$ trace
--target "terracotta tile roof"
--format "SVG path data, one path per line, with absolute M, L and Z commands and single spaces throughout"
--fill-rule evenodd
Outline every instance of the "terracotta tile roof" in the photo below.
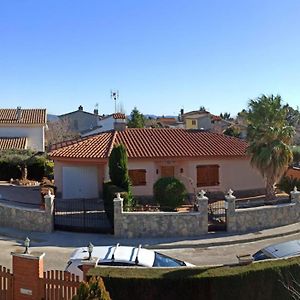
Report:
M 111 150 L 112 145 L 115 133 L 112 131 L 108 131 L 110 132 L 105 132 L 94 136 L 90 136 L 77 140 L 72 141 L 68 141 L 51 146 L 51 151 L 50 155 L 53 157 L 81 158 L 107 158 Z
M 27 139 L 26 137 L 12 138 L 4 137 L 0 137 L 0 150 L 4 150 L 13 149 L 23 150 L 27 148 Z
M 107 158 L 113 146 L 117 144 L 122 143 L 126 146 L 129 158 L 170 158 L 201 157 L 223 157 L 246 156 L 246 151 L 247 143 L 239 139 L 215 133 L 196 130 L 158 128 L 143 128 L 137 129 L 131 128 L 124 131 L 112 131 L 104 133 L 81 140 L 71 145 L 52 151 L 51 157 L 78 158 Z
M 16 109 L 0 109 L 0 124 L 46 124 L 46 109 L 21 109 L 20 112 L 20 116 L 18 120 L 18 110 Z

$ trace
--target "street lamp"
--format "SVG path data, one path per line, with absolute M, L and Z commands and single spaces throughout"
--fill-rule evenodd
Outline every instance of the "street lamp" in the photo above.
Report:
M 30 252 L 28 251 L 30 244 L 30 240 L 27 236 L 25 240 L 24 239 L 24 243 L 25 249 L 24 254 L 28 254 Z
M 88 251 L 89 255 L 88 260 L 91 260 L 92 258 L 92 254 L 94 246 L 91 242 L 90 242 L 88 246 Z

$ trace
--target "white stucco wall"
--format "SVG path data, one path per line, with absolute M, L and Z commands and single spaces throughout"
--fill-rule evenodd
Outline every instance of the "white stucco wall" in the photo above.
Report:
M 151 196 L 153 193 L 153 185 L 161 176 L 161 166 L 174 166 L 175 172 L 175 177 L 182 181 L 185 185 L 189 193 L 193 193 L 202 189 L 209 191 L 214 191 L 227 192 L 230 188 L 236 191 L 259 189 L 264 188 L 265 184 L 263 179 L 259 172 L 251 167 L 248 159 L 234 159 L 194 160 L 187 161 L 185 160 L 174 160 L 170 159 L 160 160 L 134 160 L 132 159 L 128 161 L 128 169 L 146 169 L 146 186 L 133 186 L 133 194 L 137 196 Z M 217 186 L 197 187 L 197 174 L 196 165 L 209 165 L 211 164 L 216 164 L 220 166 L 219 171 L 219 178 L 220 184 Z M 58 188 L 58 192 L 62 192 L 62 165 L 72 165 L 77 166 L 83 163 L 74 163 L 67 164 L 55 161 L 54 173 L 55 175 L 55 183 Z M 99 164 L 99 182 L 102 183 L 104 180 L 108 180 L 108 168 L 107 164 Z M 101 183 L 99 187 L 101 192 L 102 187 Z M 87 162 L 82 165 L 89 165 Z
M 177 160 L 137 161 L 128 161 L 128 169 L 146 169 L 146 186 L 133 186 L 133 193 L 138 196 L 141 195 L 152 195 L 153 189 L 153 185 L 161 176 L 160 172 L 161 170 L 161 166 L 174 166 L 175 170 L 175 177 L 182 181 L 185 185 L 189 193 L 203 189 L 209 191 L 218 191 L 227 192 L 230 188 L 234 190 L 244 190 L 259 189 L 263 188 L 265 184 L 263 179 L 259 172 L 250 166 L 249 160 L 245 159 L 229 159 L 225 160 L 217 159 L 213 160 L 193 160 L 189 161 Z M 217 186 L 197 187 L 197 172 L 196 165 L 209 165 L 211 164 L 216 164 L 220 166 L 219 171 L 219 178 L 220 184 Z
M 44 128 L 46 128 L 42 125 L 38 126 L 30 126 L 26 127 L 23 125 L 22 127 L 14 126 L 3 126 L 3 124 L 0 128 L 0 136 L 3 137 L 27 137 L 27 147 L 28 149 L 32 149 L 38 151 L 45 151 L 45 145 Z

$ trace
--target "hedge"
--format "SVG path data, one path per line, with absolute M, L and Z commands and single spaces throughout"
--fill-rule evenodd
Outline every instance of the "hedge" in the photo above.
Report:
M 229 300 L 239 299 L 248 300 L 271 300 L 293 299 L 290 293 L 282 282 L 288 284 L 294 279 L 300 283 L 300 258 L 292 258 L 290 259 L 256 263 L 246 266 L 238 266 L 232 267 L 228 266 L 212 268 L 178 268 L 174 269 L 154 268 L 114 268 L 100 267 L 89 270 L 88 276 L 101 276 L 113 300 L 124 299 L 141 299 L 154 300 L 165 299 L 163 300 L 190 299 Z

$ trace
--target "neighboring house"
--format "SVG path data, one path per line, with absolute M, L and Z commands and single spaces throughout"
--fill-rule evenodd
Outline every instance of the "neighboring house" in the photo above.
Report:
M 55 146 L 50 154 L 55 163 L 54 174 L 57 191 L 63 198 L 93 198 L 101 195 L 103 182 L 108 179 L 108 160 L 113 146 L 122 143 L 126 146 L 128 155 L 128 165 L 129 173 L 133 186 L 133 194 L 137 196 L 151 196 L 153 192 L 153 185 L 160 177 L 171 176 L 177 177 L 184 183 L 189 193 L 193 193 L 202 189 L 209 191 L 219 191 L 226 192 L 230 188 L 236 191 L 254 190 L 264 188 L 264 182 L 260 174 L 250 166 L 250 161 L 246 153 L 247 143 L 242 140 L 215 133 L 198 130 L 148 128 L 132 129 L 121 131 L 112 131 Z
M 125 129 L 126 125 L 127 125 L 125 113 L 114 113 L 112 114 L 107 116 L 103 116 L 98 119 L 96 128 L 87 132 L 81 134 L 82 137 L 88 136 L 115 129 L 117 130 L 121 130 Z
M 184 114 L 182 109 L 181 112 L 180 119 L 183 121 L 185 130 L 186 129 L 195 129 L 208 130 L 214 132 L 221 133 L 228 127 L 232 124 L 232 123 L 226 120 L 224 120 L 220 117 L 212 114 L 210 112 L 199 110 L 201 111 L 193 111 L 185 113 Z
M 58 116 L 61 119 L 68 120 L 69 124 L 70 130 L 74 132 L 81 133 L 87 132 L 92 130 L 98 126 L 99 115 L 98 114 L 98 109 L 94 109 L 94 113 L 85 112 L 80 104 L 77 111 L 75 111 Z
M 19 107 L 16 109 L 0 109 L 0 149 L 6 150 L 9 149 L 31 149 L 35 151 L 45 151 L 45 139 L 46 117 L 46 109 L 23 109 Z
M 146 119 L 145 122 L 145 127 L 148 128 L 183 128 L 183 123 L 178 121 L 178 119 L 174 117 L 156 117 L 158 118 Z

